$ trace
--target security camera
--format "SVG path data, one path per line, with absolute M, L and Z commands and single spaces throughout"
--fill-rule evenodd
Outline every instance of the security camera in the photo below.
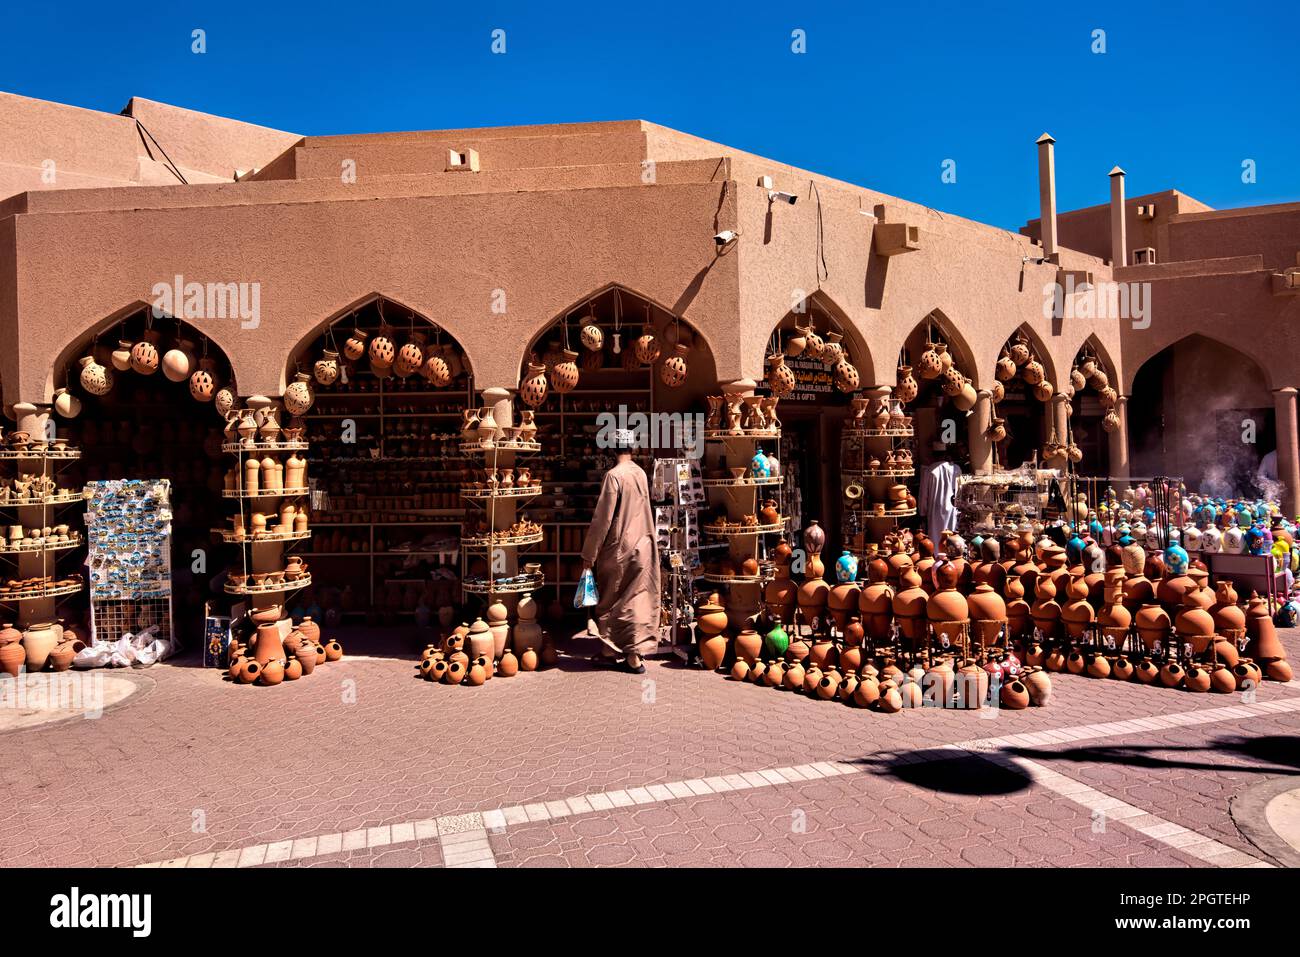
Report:
M 791 193 L 780 191 L 769 190 L 768 195 L 769 203 L 780 201 L 793 205 L 797 202 L 797 196 Z
M 722 248 L 727 246 L 736 240 L 739 234 L 731 230 L 725 230 L 714 235 L 714 241 L 717 247 Z

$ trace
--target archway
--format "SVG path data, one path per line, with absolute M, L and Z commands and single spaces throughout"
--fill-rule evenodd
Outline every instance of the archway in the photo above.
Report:
M 222 568 L 210 531 L 225 524 L 226 505 L 222 497 L 226 467 L 221 451 L 223 419 L 215 407 L 221 390 L 233 391 L 233 374 L 228 357 L 214 342 L 184 321 L 166 316 L 155 318 L 150 306 L 138 302 L 120 311 L 64 350 L 61 365 L 53 370 L 55 390 L 54 415 L 59 429 L 82 454 L 66 471 L 77 487 L 91 481 L 126 479 L 166 479 L 170 484 L 170 575 L 171 621 L 166 623 L 162 604 L 141 601 L 130 631 L 157 623 L 194 648 L 203 632 L 205 603 L 217 596 L 211 584 Z M 97 620 L 99 640 L 117 640 L 122 634 L 105 632 L 107 617 Z
M 529 515 L 544 528 L 540 548 L 520 553 L 519 560 L 540 563 L 552 618 L 573 610 L 559 600 L 570 595 L 581 571 L 581 548 L 605 470 L 614 456 L 599 440 L 604 425 L 612 422 L 636 430 L 644 423 L 646 443 L 637 460 L 653 478 L 653 459 L 689 455 L 703 436 L 682 431 L 682 425 L 702 426 L 706 397 L 716 389 L 716 372 L 710 344 L 687 321 L 635 291 L 617 284 L 599 289 L 562 312 L 530 341 L 521 368 L 516 411 L 532 408 L 541 450 L 533 459 L 533 478 L 542 481 L 543 492 L 529 503 Z
M 1069 377 L 1072 414 L 1070 418 L 1070 442 L 1078 451 L 1077 470 L 1084 475 L 1105 476 L 1110 475 L 1110 443 L 1107 436 L 1119 429 L 1117 375 L 1114 366 L 1095 335 L 1088 337 L 1075 356 Z
M 778 456 L 782 464 L 781 510 L 794 534 L 816 519 L 827 532 L 827 554 L 836 555 L 840 547 L 861 546 L 863 528 L 857 498 L 850 508 L 843 495 L 847 481 L 861 481 L 861 442 L 846 429 L 854 398 L 876 381 L 875 363 L 864 339 L 842 309 L 829 297 L 818 290 L 794 305 L 773 327 L 766 345 L 767 381 L 760 385 L 780 398 L 779 411 L 782 429 Z M 790 375 L 778 380 L 773 366 L 786 368 Z
M 1263 456 L 1277 448 L 1274 411 L 1268 371 L 1231 345 L 1195 333 L 1173 343 L 1146 360 L 1137 370 L 1127 408 L 1132 473 L 1136 476 L 1166 475 L 1183 478 L 1190 489 L 1223 496 L 1250 495 L 1266 490 L 1273 499 L 1279 497 L 1279 488 L 1262 489 L 1256 476 Z
M 293 349 L 288 358 L 286 382 L 305 381 L 315 397 L 304 418 L 308 443 L 308 476 L 312 487 L 311 586 L 291 598 L 296 613 L 319 616 L 332 625 L 426 625 L 442 609 L 456 609 L 461 603 L 457 555 L 464 510 L 459 494 L 466 464 L 459 450 L 464 409 L 477 406 L 469 360 L 459 343 L 432 320 L 387 297 L 374 293 L 336 312 Z
M 994 428 L 1005 429 L 1006 437 L 994 442 L 996 465 L 1015 468 L 1034 461 L 1053 467 L 1060 467 L 1065 464 L 1069 438 L 1067 407 L 1054 405 L 1066 401 L 1049 353 L 1031 326 L 1023 324 L 1005 342 L 996 365 L 992 390 Z
M 906 339 L 899 360 L 900 366 L 911 370 L 906 378 L 914 384 L 914 389 L 904 383 L 904 375 L 900 372 L 900 384 L 894 391 L 910 408 L 915 436 L 915 458 L 918 468 L 926 466 L 940 454 L 952 454 L 965 470 L 968 455 L 965 419 L 977 401 L 978 373 L 972 352 L 946 315 L 936 309 L 915 326 Z M 909 402 L 906 397 L 914 391 L 914 397 Z

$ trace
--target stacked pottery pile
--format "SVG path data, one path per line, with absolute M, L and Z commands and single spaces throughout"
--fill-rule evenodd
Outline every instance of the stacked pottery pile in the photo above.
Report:
M 499 599 L 488 606 L 486 620 L 480 618 L 471 623 L 462 623 L 454 628 L 440 641 L 426 646 L 416 667 L 419 677 L 432 682 L 452 685 L 481 686 L 494 677 L 511 678 L 521 671 L 531 672 L 554 663 L 555 653 L 550 638 L 537 622 L 538 607 L 530 592 L 521 596 L 515 609 L 516 621 L 513 627 L 509 624 L 509 609 Z
M 253 611 L 254 622 L 261 618 L 255 634 L 247 646 L 233 641 L 229 649 L 230 662 L 228 676 L 232 681 L 245 684 L 276 685 L 310 675 L 320 666 L 343 658 L 343 649 L 337 640 L 323 638 L 319 627 L 309 615 L 305 617 L 284 636 L 277 607 Z
M 76 654 L 86 647 L 74 627 L 57 622 L 33 623 L 21 631 L 8 623 L 0 627 L 0 672 L 16 677 L 25 669 L 28 674 L 46 670 L 61 672 L 69 670 Z

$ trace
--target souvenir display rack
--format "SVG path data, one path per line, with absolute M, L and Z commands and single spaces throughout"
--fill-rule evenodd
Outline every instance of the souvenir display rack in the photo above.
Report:
M 99 641 L 113 642 L 156 625 L 155 639 L 174 639 L 173 586 L 171 560 L 172 514 L 170 481 L 125 479 L 92 482 L 87 485 L 88 508 L 87 513 L 88 564 L 90 569 L 91 633 Z
M 776 413 L 777 396 L 754 394 L 754 384 L 742 381 L 725 386 L 723 395 L 709 397 L 709 410 L 705 425 L 705 492 L 712 509 L 712 517 L 701 526 L 705 542 L 725 551 L 721 558 L 706 557 L 701 579 L 728 589 L 726 606 L 729 617 L 737 624 L 760 610 L 764 585 L 774 574 L 765 535 L 784 532 L 788 523 L 781 506 L 780 423 Z
M 694 628 L 694 582 L 709 576 L 702 574 L 699 509 L 706 499 L 698 458 L 660 458 L 655 460 L 651 488 L 660 561 L 660 582 L 662 617 L 660 644 L 670 645 L 675 653 L 689 661 L 694 651 L 693 643 L 687 633 Z
M 1032 522 L 1042 517 L 1041 503 L 1046 496 L 1047 486 L 1041 471 L 1030 463 L 1014 470 L 997 470 L 991 475 L 959 475 L 955 499 L 959 515 L 959 531 L 963 534 L 994 531 L 1026 521 Z
M 239 560 L 235 568 L 228 570 L 224 590 L 228 595 L 251 597 L 257 610 L 282 603 L 284 594 L 310 586 L 312 581 L 308 564 L 297 554 L 285 554 L 300 542 L 310 538 L 308 460 L 300 454 L 310 446 L 303 438 L 306 424 L 295 418 L 286 426 L 281 426 L 281 412 L 271 399 L 257 395 L 247 400 L 247 406 L 231 413 L 222 450 L 234 458 L 234 465 L 226 474 L 223 496 L 237 503 L 230 530 L 213 530 L 239 549 Z
M 841 433 L 841 473 L 845 543 L 854 553 L 865 556 L 875 552 L 883 544 L 885 533 L 917 515 L 914 489 L 916 472 L 913 454 L 914 431 L 911 416 L 905 414 L 887 385 L 863 389 L 863 396 L 854 398 L 852 416 Z
M 66 438 L 32 439 L 28 432 L 14 431 L 6 437 L 0 451 L 0 469 L 12 464 L 13 474 L 0 479 L 0 511 L 5 517 L 0 554 L 16 566 L 12 581 L 0 586 L 0 605 L 15 605 L 15 618 L 21 627 L 42 620 L 51 620 L 58 600 L 81 593 L 85 585 L 79 572 L 58 573 L 58 563 L 84 544 L 81 533 L 72 527 L 68 506 L 85 501 L 83 492 L 59 488 L 59 477 L 64 464 L 78 460 L 80 451 L 69 447 Z

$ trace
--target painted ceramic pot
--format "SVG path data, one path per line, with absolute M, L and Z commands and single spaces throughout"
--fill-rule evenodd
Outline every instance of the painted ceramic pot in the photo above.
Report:
M 812 519 L 803 532 L 803 540 L 806 551 L 811 554 L 820 554 L 825 546 L 826 534 L 816 519 Z
M 845 549 L 835 564 L 836 579 L 841 583 L 853 582 L 857 579 L 859 567 L 859 560 Z

